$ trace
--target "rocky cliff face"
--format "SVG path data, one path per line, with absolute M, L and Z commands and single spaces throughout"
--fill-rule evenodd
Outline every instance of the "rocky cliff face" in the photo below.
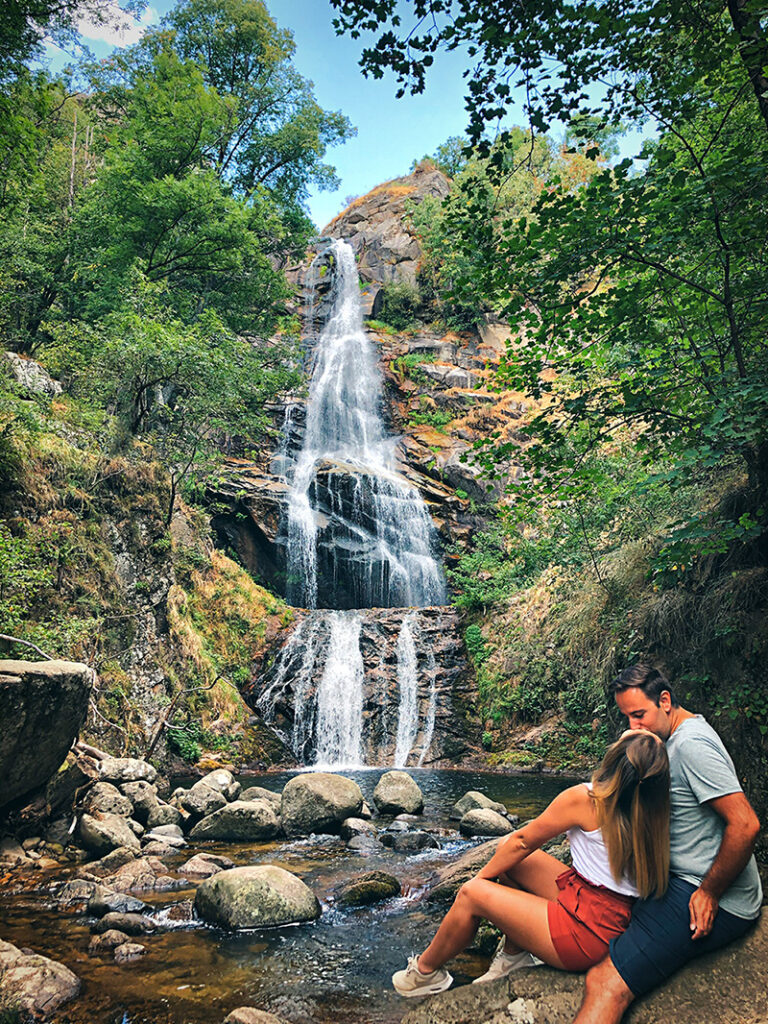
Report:
M 355 200 L 323 230 L 322 235 L 346 240 L 355 249 L 360 276 L 363 282 L 379 285 L 394 281 L 415 283 L 421 251 L 418 241 L 409 230 L 406 216 L 409 205 L 417 205 L 428 196 L 443 198 L 448 194 L 450 187 L 447 177 L 436 169 L 416 169 L 412 174 L 382 184 L 367 194 Z
M 419 609 L 367 609 L 353 614 L 361 618 L 360 641 L 363 675 L 361 758 L 365 764 L 394 764 L 398 752 L 399 710 L 403 705 L 401 690 L 407 683 L 400 644 L 405 619 L 414 639 L 412 673 L 416 691 L 408 750 L 401 746 L 402 765 L 452 766 L 475 748 L 474 686 L 461 639 L 459 617 L 453 608 L 427 608 Z M 277 638 L 274 663 L 243 691 L 250 705 L 275 729 L 300 763 L 312 764 L 317 758 L 317 718 L 321 687 L 334 684 L 327 674 L 335 670 L 329 664 L 334 612 L 298 613 L 294 622 Z
M 529 405 L 523 396 L 493 390 L 491 376 L 505 348 L 507 333 L 503 325 L 488 322 L 478 333 L 442 334 L 426 328 L 401 334 L 376 329 L 375 322 L 368 332 L 380 354 L 379 366 L 385 382 L 383 416 L 396 440 L 397 470 L 420 491 L 439 533 L 444 561 L 452 558 L 489 524 L 489 503 L 500 496 L 499 484 L 483 479 L 470 458 L 474 443 L 494 431 L 523 445 L 527 441 L 521 425 Z M 295 395 L 282 411 L 281 437 L 272 454 L 256 460 L 230 460 L 225 476 L 210 488 L 209 497 L 215 507 L 214 526 L 222 542 L 233 548 L 250 571 L 278 593 L 287 594 L 287 506 L 291 465 L 302 444 L 305 422 L 304 397 Z M 353 203 L 325 231 L 350 243 L 356 251 L 364 309 L 372 313 L 378 288 L 392 280 L 414 280 L 421 254 L 418 241 L 409 231 L 406 205 L 430 195 L 445 196 L 449 183 L 438 171 L 420 171 L 385 185 Z M 248 702 L 269 720 L 300 760 L 311 762 L 316 754 L 302 720 L 312 709 L 328 655 L 328 620 L 315 617 L 310 630 L 299 615 L 290 637 L 281 635 L 264 661 L 267 673 L 256 673 L 248 689 Z M 467 753 L 477 739 L 466 719 L 474 683 L 466 661 L 458 618 L 451 609 L 422 609 L 420 655 L 438 651 L 438 675 L 424 663 L 419 670 L 421 730 L 429 715 L 429 679 L 436 679 L 435 738 L 430 741 L 429 762 L 445 764 Z M 317 595 L 322 608 L 356 608 L 354 595 L 347 595 L 340 580 L 345 556 L 353 564 L 367 527 L 359 512 L 359 491 L 367 485 L 359 472 L 331 463 L 318 467 L 311 497 L 318 516 L 317 557 L 321 570 L 325 559 L 336 571 L 318 574 L 337 588 Z M 366 679 L 364 702 L 366 762 L 393 763 L 392 713 L 399 706 L 397 668 L 392 653 L 405 611 L 364 610 L 361 640 Z M 303 290 L 306 360 L 311 368 L 313 345 L 334 303 L 336 280 L 333 252 L 321 238 L 313 263 L 294 277 Z M 424 746 L 422 733 L 408 763 L 416 763 Z M 303 690 L 297 705 L 296 679 Z

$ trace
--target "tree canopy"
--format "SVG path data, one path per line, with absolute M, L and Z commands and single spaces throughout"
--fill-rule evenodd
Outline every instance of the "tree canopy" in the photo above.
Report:
M 468 293 L 506 318 L 515 330 L 500 379 L 540 400 L 539 413 L 528 426 L 528 444 L 514 452 L 528 470 L 517 484 L 518 508 L 526 515 L 525 496 L 583 503 L 612 486 L 606 479 L 606 445 L 629 445 L 645 467 L 626 494 L 627 505 L 661 480 L 679 487 L 727 473 L 746 475 L 745 492 L 725 509 L 684 517 L 668 534 L 667 559 L 675 564 L 765 534 L 768 493 L 768 195 L 768 79 L 768 46 L 763 7 L 755 0 L 697 0 L 690 4 L 612 0 L 577 5 L 561 0 L 534 6 L 515 0 L 490 6 L 477 0 L 334 0 L 337 31 L 376 36 L 362 51 L 361 67 L 375 78 L 394 71 L 400 91 L 420 92 L 441 48 L 466 53 L 468 137 L 487 168 L 481 178 L 466 175 L 442 209 L 453 239 L 455 279 L 436 282 L 445 300 Z M 531 177 L 537 135 L 558 124 L 567 126 L 565 149 L 594 164 L 592 173 L 573 175 L 552 167 L 529 210 L 503 209 L 511 173 Z M 615 132 L 644 125 L 656 136 L 632 157 L 607 165 L 603 156 L 616 157 Z M 521 95 L 529 133 L 529 152 L 511 168 L 509 155 L 517 150 L 509 115 Z M 490 473 L 513 449 L 491 436 L 479 448 Z

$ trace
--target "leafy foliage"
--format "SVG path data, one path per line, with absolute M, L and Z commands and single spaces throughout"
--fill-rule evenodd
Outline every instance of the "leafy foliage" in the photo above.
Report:
M 390 282 L 383 286 L 381 293 L 381 301 L 378 314 L 383 322 L 398 331 L 405 331 L 415 327 L 417 320 L 417 316 L 421 303 L 421 297 L 417 288 L 406 282 Z

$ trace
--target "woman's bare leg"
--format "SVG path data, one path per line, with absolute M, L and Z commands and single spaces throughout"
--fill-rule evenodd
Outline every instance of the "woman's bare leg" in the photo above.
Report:
M 499 877 L 499 883 L 506 886 L 523 890 L 551 901 L 555 901 L 559 891 L 556 884 L 556 878 L 567 868 L 564 864 L 549 854 L 542 851 L 534 851 L 510 871 Z M 521 951 L 521 947 L 507 935 L 505 937 L 504 952 L 508 954 L 514 954 Z
M 420 957 L 417 966 L 425 974 L 437 969 L 468 946 L 483 917 L 501 929 L 508 938 L 520 948 L 530 951 L 550 965 L 564 968 L 552 943 L 548 923 L 548 899 L 484 879 L 474 878 L 462 886 L 452 907 L 446 915 L 429 947 Z

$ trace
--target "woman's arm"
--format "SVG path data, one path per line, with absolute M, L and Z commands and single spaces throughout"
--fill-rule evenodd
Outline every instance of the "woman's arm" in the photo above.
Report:
M 575 826 L 590 830 L 598 827 L 592 799 L 586 786 L 582 784 L 566 789 L 554 799 L 543 813 L 520 829 L 512 833 L 500 842 L 492 858 L 478 873 L 476 878 L 495 879 L 522 861 L 528 854 L 537 849 L 546 841 Z

